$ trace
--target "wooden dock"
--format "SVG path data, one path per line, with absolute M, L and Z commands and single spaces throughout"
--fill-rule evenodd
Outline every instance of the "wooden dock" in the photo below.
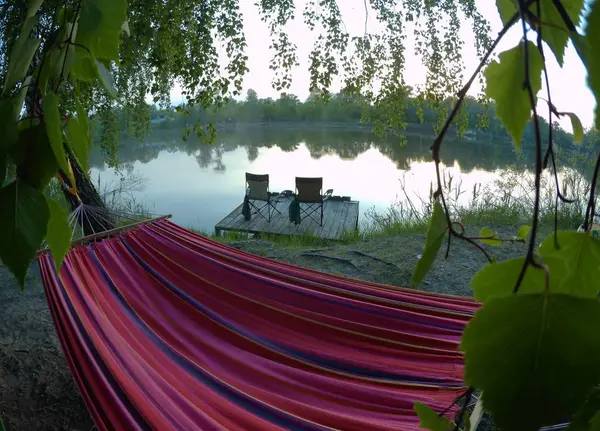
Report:
M 246 221 L 242 213 L 242 203 L 227 216 L 215 225 L 215 232 L 218 236 L 223 231 L 233 231 L 257 234 L 268 234 L 292 236 L 297 235 L 308 235 L 330 240 L 341 240 L 346 232 L 353 232 L 358 228 L 359 210 L 359 202 L 346 197 L 333 196 L 324 202 L 323 213 L 323 225 L 321 226 L 310 217 L 304 217 L 298 226 L 289 220 L 289 207 L 293 197 L 287 196 L 281 196 L 275 205 L 280 214 L 273 210 L 270 222 L 259 214 L 255 213 L 256 209 L 252 208 L 251 220 Z M 316 219 L 320 218 L 320 210 L 312 215 Z M 267 207 L 261 209 L 261 214 L 267 215 Z M 257 206 L 262 206 L 263 202 L 257 202 Z

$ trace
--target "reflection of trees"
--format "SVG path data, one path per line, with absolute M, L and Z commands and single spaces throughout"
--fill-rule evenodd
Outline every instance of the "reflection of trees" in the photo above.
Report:
M 258 147 L 253 146 L 249 146 L 246 148 L 247 152 L 247 156 L 249 161 L 252 162 L 257 159 L 257 158 L 259 154 Z
M 222 172 L 226 171 L 226 165 L 223 163 L 222 158 L 224 152 L 221 144 L 214 145 L 204 144 L 200 144 L 196 149 L 187 152 L 189 155 L 193 155 L 196 159 L 198 164 L 201 169 L 207 169 L 212 166 L 215 171 Z
M 227 171 L 222 156 L 239 148 L 244 148 L 249 162 L 256 160 L 259 154 L 259 149 L 277 147 L 286 152 L 292 152 L 304 145 L 312 158 L 317 159 L 326 155 L 336 155 L 345 160 L 352 160 L 372 148 L 376 149 L 395 163 L 399 170 L 409 169 L 409 160 L 431 160 L 430 148 L 434 137 L 414 132 L 408 135 L 402 144 L 400 139 L 377 137 L 365 130 L 357 129 L 345 129 L 293 128 L 277 127 L 263 128 L 259 127 L 218 132 L 216 144 L 206 144 L 197 138 L 191 137 L 186 141 L 182 141 L 180 132 L 153 134 L 145 143 L 123 142 L 119 152 L 119 160 L 128 170 L 133 168 L 134 161 L 146 163 L 157 158 L 161 151 L 183 151 L 194 157 L 201 169 L 213 169 L 219 172 Z M 471 141 L 451 137 L 445 142 L 441 152 L 442 162 L 447 165 L 451 165 L 458 160 L 464 172 L 469 172 L 476 168 L 492 171 L 518 161 L 509 141 L 491 145 L 489 138 L 480 140 L 478 135 L 477 140 Z M 102 167 L 102 157 L 98 154 L 93 154 L 91 166 Z M 532 161 L 523 155 L 520 163 L 530 167 Z

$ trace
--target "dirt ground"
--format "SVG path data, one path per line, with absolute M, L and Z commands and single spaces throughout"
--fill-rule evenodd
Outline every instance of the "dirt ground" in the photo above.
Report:
M 89 431 L 94 427 L 72 377 L 56 335 L 36 265 L 31 266 L 25 289 L 22 293 L 6 268 L 0 267 L 0 415 L 8 431 L 65 430 Z M 409 286 L 413 268 L 422 250 L 424 235 L 416 234 L 374 239 L 352 244 L 327 247 L 283 247 L 264 240 L 238 241 L 230 244 L 234 247 L 289 263 L 355 278 L 402 286 Z M 449 258 L 445 261 L 441 253 L 422 286 L 423 290 L 464 295 L 470 295 L 469 279 L 486 263 L 483 255 L 471 246 L 455 241 Z M 486 248 L 499 260 L 515 257 L 525 253 L 525 244 L 511 244 Z M 514 235 L 514 230 L 495 229 L 499 235 Z

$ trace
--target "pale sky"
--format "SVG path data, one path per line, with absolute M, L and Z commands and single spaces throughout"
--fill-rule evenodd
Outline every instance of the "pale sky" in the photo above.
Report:
M 573 47 L 569 44 L 566 50 L 564 65 L 561 70 L 547 47 L 547 54 L 553 104 L 561 111 L 575 112 L 580 118 L 585 128 L 592 126 L 595 102 L 592 94 L 587 86 L 585 71 Z M 261 98 L 268 97 L 279 98 L 279 93 L 271 87 L 273 72 L 268 68 L 272 53 L 269 49 L 271 41 L 267 24 L 262 23 L 254 0 L 240 0 L 240 7 L 243 15 L 247 49 L 249 72 L 245 75 L 243 96 L 249 88 L 254 89 Z M 297 95 L 302 101 L 307 97 L 309 88 L 308 55 L 318 35 L 310 31 L 304 23 L 302 13 L 307 0 L 295 0 L 296 7 L 295 20 L 288 25 L 290 40 L 297 45 L 297 54 L 300 65 L 293 69 L 293 84 L 288 92 Z M 365 11 L 363 0 L 337 0 L 345 26 L 352 36 L 364 34 Z M 409 36 L 407 42 L 405 77 L 406 83 L 413 86 L 424 83 L 425 71 L 420 58 L 415 55 L 412 45 L 414 39 Z M 463 56 L 465 63 L 465 82 L 479 62 L 472 41 L 471 25 L 467 22 L 461 35 L 465 41 Z M 493 39 L 502 27 L 494 0 L 476 0 L 479 9 L 491 23 Z M 521 36 L 521 27 L 516 25 L 497 49 L 496 53 L 509 49 L 516 45 Z M 375 31 L 382 26 L 375 21 L 375 13 L 371 11 L 368 24 L 369 31 Z M 173 89 L 172 98 L 173 104 L 179 104 L 183 100 L 177 87 Z M 571 131 L 569 119 L 562 119 L 561 124 L 566 131 Z M 540 103 L 540 114 L 546 117 L 547 107 Z M 332 91 L 339 90 L 339 81 L 333 85 Z M 471 93 L 475 94 L 479 88 L 475 85 Z M 545 91 L 541 91 L 539 96 L 546 98 Z

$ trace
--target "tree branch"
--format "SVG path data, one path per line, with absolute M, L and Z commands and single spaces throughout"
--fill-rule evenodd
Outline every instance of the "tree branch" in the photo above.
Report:
M 536 150 L 535 183 L 535 192 L 532 225 L 527 255 L 517 281 L 512 292 L 517 293 L 522 283 L 527 269 L 529 265 L 536 267 L 541 267 L 534 259 L 535 243 L 539 221 L 540 191 L 541 185 L 542 161 L 541 138 L 539 122 L 536 105 L 536 96 L 533 91 L 530 78 L 529 59 L 529 48 L 527 43 L 524 43 L 525 69 L 525 78 L 524 87 L 527 91 L 533 115 L 535 131 L 536 145 L 535 152 Z M 523 36 L 523 40 L 527 42 L 527 27 L 525 19 L 527 8 L 524 0 L 519 0 L 519 10 L 521 17 Z
M 584 229 L 586 232 L 593 223 L 595 212 L 595 190 L 597 185 L 600 168 L 600 154 L 599 152 L 596 162 L 591 184 L 590 196 L 586 210 L 584 225 Z

